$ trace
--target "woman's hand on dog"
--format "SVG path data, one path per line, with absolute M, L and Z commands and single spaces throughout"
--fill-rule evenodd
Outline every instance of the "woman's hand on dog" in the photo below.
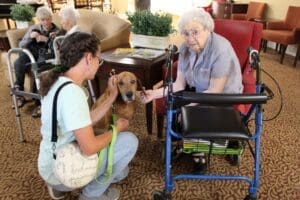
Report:
M 119 118 L 116 122 L 116 124 L 118 132 L 122 132 L 127 130 L 129 126 L 129 122 L 128 120 L 123 118 Z
M 108 81 L 108 88 L 111 99 L 112 97 L 114 101 L 115 100 L 118 94 L 117 80 L 117 76 L 115 75 L 114 75 L 110 77 Z

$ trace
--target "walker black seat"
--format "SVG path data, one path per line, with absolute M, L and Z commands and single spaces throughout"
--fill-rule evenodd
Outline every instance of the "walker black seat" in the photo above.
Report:
M 243 122 L 239 112 L 235 110 L 232 106 L 224 106 L 220 107 L 210 106 L 185 106 L 181 108 L 182 114 L 182 134 L 184 138 L 195 139 L 202 138 L 200 139 L 215 140 L 223 139 L 228 140 L 248 140 L 251 136 L 248 129 Z

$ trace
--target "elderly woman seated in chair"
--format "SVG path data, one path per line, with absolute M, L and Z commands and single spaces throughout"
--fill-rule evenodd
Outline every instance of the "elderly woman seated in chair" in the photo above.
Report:
M 179 54 L 177 76 L 176 80 L 173 84 L 173 92 L 184 90 L 187 86 L 190 88 L 194 88 L 196 92 L 202 93 L 242 93 L 243 89 L 242 80 L 242 76 L 239 61 L 230 42 L 222 36 L 214 32 L 214 22 L 210 14 L 205 11 L 201 8 L 194 8 L 183 14 L 178 24 L 179 30 L 184 40 L 184 41 L 179 50 Z M 163 92 L 168 90 L 161 89 L 149 90 L 146 91 L 145 95 L 142 95 L 143 102 L 147 103 L 155 99 L 163 97 Z M 202 155 L 199 170 L 205 169 L 206 167 L 205 155 Z
M 80 29 L 78 25 L 77 24 L 80 17 L 79 11 L 74 8 L 74 7 L 70 5 L 65 5 L 67 6 L 62 7 L 59 13 L 61 27 L 60 34 L 56 37 L 54 41 L 55 59 L 55 64 L 59 64 L 60 63 L 59 59 L 60 55 L 59 53 L 59 49 L 64 38 L 68 35 L 72 34 L 72 33 L 80 31 Z
M 67 5 L 62 8 L 59 13 L 61 26 L 64 31 L 66 31 L 66 35 L 68 35 L 80 30 L 77 24 L 78 20 L 80 16 L 78 11 L 72 6 Z
M 59 29 L 57 27 L 52 21 L 52 14 L 51 10 L 47 7 L 43 6 L 38 8 L 36 12 L 36 16 L 39 22 L 39 23 L 30 27 L 22 39 L 19 44 L 20 48 L 28 48 L 37 61 L 40 57 L 44 57 L 46 55 L 50 57 L 55 55 L 51 53 L 52 44 L 51 46 L 51 40 L 55 37 L 56 33 Z M 29 67 L 28 63 L 31 62 L 29 58 L 25 53 L 21 53 L 18 59 L 14 63 L 16 79 L 15 84 L 15 88 L 22 91 L 24 90 L 24 86 L 25 74 Z M 39 110 L 39 102 L 37 99 L 36 103 L 37 107 L 33 110 L 33 117 L 40 117 Z M 22 107 L 25 102 L 25 98 L 21 96 L 17 98 L 17 103 L 18 107 Z

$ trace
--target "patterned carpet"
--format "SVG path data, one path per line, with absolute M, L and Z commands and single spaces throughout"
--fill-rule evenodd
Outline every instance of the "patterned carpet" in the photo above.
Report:
M 258 194 L 260 200 L 293 200 L 300 199 L 300 160 L 299 156 L 300 148 L 299 141 L 300 125 L 300 61 L 296 68 L 292 67 L 293 58 L 286 57 L 284 66 L 278 63 L 279 55 L 272 51 L 261 55 L 263 68 L 271 74 L 279 83 L 283 92 L 284 106 L 282 112 L 279 117 L 272 121 L 264 122 L 264 132 L 262 138 L 262 158 L 261 183 Z M 37 158 L 40 140 L 39 129 L 40 123 L 38 119 L 32 119 L 30 113 L 33 106 L 29 104 L 22 108 L 23 125 L 27 143 L 20 143 L 15 118 L 15 113 L 11 108 L 12 102 L 9 93 L 8 82 L 6 78 L 0 78 L 0 111 L 1 115 L 0 130 L 0 200 L 45 200 L 50 199 L 45 185 L 37 171 Z M 160 142 L 153 136 L 148 136 L 146 132 L 144 108 L 140 106 L 135 118 L 131 123 L 130 129 L 138 135 L 140 143 L 138 151 L 136 156 L 130 165 L 130 176 L 122 182 L 114 185 L 122 191 L 121 200 L 146 200 L 151 199 L 151 193 L 155 190 L 161 190 L 164 185 L 164 167 L 160 158 Z M 247 193 L 248 184 L 238 181 L 203 181 L 183 180 L 176 182 L 172 195 L 173 199 L 180 200 L 185 199 L 196 200 L 242 200 Z M 210 173 L 219 172 L 227 174 L 234 174 L 251 175 L 252 159 L 248 147 L 243 155 L 240 167 L 233 167 L 220 156 L 212 156 Z M 276 95 L 273 101 L 265 106 L 265 117 L 270 118 L 278 111 L 279 99 L 278 91 L 270 79 L 263 74 L 263 79 L 274 91 Z M 192 168 L 189 158 L 184 157 L 173 163 L 175 173 L 182 171 L 190 172 Z M 79 191 L 77 190 L 69 194 L 66 200 L 72 200 L 77 198 Z M 0 68 L 0 73 L 4 74 L 6 68 L 3 64 Z

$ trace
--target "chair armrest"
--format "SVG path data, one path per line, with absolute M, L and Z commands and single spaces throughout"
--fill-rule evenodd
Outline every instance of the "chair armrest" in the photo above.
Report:
M 286 22 L 281 21 L 278 21 L 274 22 L 267 22 L 266 25 L 266 29 L 276 30 L 280 30 L 289 29 L 285 23 Z
M 296 27 L 293 29 L 294 35 L 297 41 L 297 42 L 300 42 L 300 27 Z M 299 38 L 299 39 L 298 39 Z M 298 40 L 297 39 L 298 39 Z
M 25 28 L 23 29 L 17 29 L 11 30 L 7 30 L 7 35 L 11 48 L 17 48 L 20 40 L 22 39 L 28 29 L 29 28 Z
M 246 20 L 246 14 L 234 13 L 232 14 L 231 15 L 231 19 L 236 20 Z

